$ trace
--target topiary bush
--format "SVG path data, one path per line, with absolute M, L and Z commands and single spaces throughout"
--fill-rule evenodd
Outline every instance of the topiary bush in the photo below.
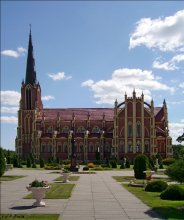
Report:
M 184 200 L 184 189 L 182 188 L 178 185 L 171 185 L 160 194 L 160 198 L 164 200 Z
M 44 168 L 45 164 L 44 160 L 41 158 L 40 159 L 40 168 Z
M 125 167 L 128 168 L 130 168 L 130 163 L 129 159 L 126 159 Z
M 0 146 L 0 177 L 3 176 L 4 173 L 6 169 L 5 157 L 4 156 L 3 150 Z
M 27 167 L 30 168 L 31 166 L 31 161 L 30 157 L 27 157 Z
M 125 166 L 123 162 L 120 167 L 120 169 L 125 169 Z
M 36 164 L 34 162 L 32 165 L 32 168 L 37 168 Z
M 150 182 L 146 185 L 145 190 L 145 191 L 152 192 L 161 192 L 167 188 L 168 186 L 168 184 L 166 182 L 162 181 L 154 181 Z
M 117 162 L 115 160 L 111 160 L 110 163 L 112 168 L 117 168 Z
M 148 157 L 142 154 L 138 154 L 140 155 L 137 155 L 134 161 L 134 175 L 136 179 L 144 179 L 146 178 L 146 174 L 142 172 L 145 171 L 149 168 L 149 164 Z
M 89 167 L 88 166 L 84 166 L 83 169 L 84 171 L 88 171 L 89 169 Z
M 170 178 L 177 181 L 181 183 L 184 182 L 184 160 L 180 159 L 181 160 L 176 160 L 175 163 L 174 163 L 167 168 L 166 173 Z
M 167 165 L 168 166 L 174 163 L 175 161 L 175 159 L 173 158 L 166 158 L 162 160 L 163 165 Z
M 95 164 L 93 163 L 88 163 L 88 167 L 90 168 L 94 168 L 95 166 Z

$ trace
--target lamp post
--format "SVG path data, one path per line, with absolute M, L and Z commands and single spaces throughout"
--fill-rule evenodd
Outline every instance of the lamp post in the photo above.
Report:
M 74 130 L 70 131 L 71 137 L 71 146 L 72 144 L 71 153 L 71 166 L 70 170 L 73 172 L 77 172 L 78 170 L 78 168 L 76 166 L 76 155 L 75 146 L 74 131 L 72 131 Z

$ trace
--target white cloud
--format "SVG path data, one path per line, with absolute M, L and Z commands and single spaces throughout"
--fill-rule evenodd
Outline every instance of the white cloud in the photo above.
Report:
M 184 123 L 184 119 L 181 119 L 181 123 Z
M 179 84 L 179 87 L 184 88 L 184 82 L 183 82 Z
M 179 62 L 184 61 L 184 54 L 179 54 L 175 56 L 172 59 L 167 62 L 162 62 L 160 58 L 158 58 L 154 61 L 152 66 L 154 67 L 152 68 L 162 69 L 167 71 L 169 71 L 167 70 L 172 71 L 180 68 L 175 64 L 181 63 Z
M 17 124 L 18 119 L 16 118 L 18 117 L 12 116 L 1 116 L 1 121 L 2 123 L 6 123 Z
M 50 95 L 46 95 L 48 96 L 44 96 L 43 95 L 42 100 L 47 101 L 56 99 L 55 98 L 55 97 Z
M 5 50 L 1 51 L 1 55 L 5 56 L 9 56 L 12 57 L 17 58 L 21 56 L 25 55 L 25 54 L 27 50 L 26 49 L 22 47 L 18 47 L 17 50 Z
M 170 136 L 172 137 L 172 143 L 174 144 L 178 144 L 180 143 L 176 141 L 177 138 L 183 134 L 184 130 L 184 124 L 183 122 L 181 123 L 169 123 Z
M 174 104 L 172 105 L 183 104 L 184 102 L 184 100 L 180 100 L 182 101 L 167 101 L 168 104 Z
M 157 78 L 155 77 L 151 71 L 138 69 L 130 69 L 124 68 L 122 69 L 118 69 L 113 72 L 112 77 L 111 79 L 107 80 L 102 80 L 95 82 L 94 81 L 90 79 L 82 83 L 81 86 L 86 86 L 90 88 L 93 92 L 94 94 L 94 98 L 97 99 L 96 103 L 101 104 L 113 104 L 116 98 L 121 101 L 124 94 L 127 93 L 127 95 L 132 96 L 133 89 L 135 88 L 137 95 L 140 96 L 143 91 L 145 99 L 145 100 L 150 101 L 151 99 L 151 90 L 162 90 L 169 91 L 173 93 L 175 89 L 164 84 L 159 82 Z
M 59 80 L 57 81 L 62 80 L 68 80 L 72 78 L 72 76 L 66 76 L 64 72 L 57 72 L 59 73 L 54 74 L 56 73 L 49 73 L 48 75 L 52 80 L 56 81 Z
M 1 112 L 4 113 L 9 113 L 13 114 L 17 113 L 18 109 L 18 105 L 17 107 L 8 107 L 2 106 L 1 108 Z
M 21 95 L 19 92 L 10 90 L 6 90 L 8 91 L 1 91 L 1 105 L 16 106 L 20 105 L 19 104 L 20 99 Z
M 182 10 L 177 12 L 172 16 L 161 18 L 154 19 L 148 18 L 143 18 L 136 23 L 136 27 L 134 31 L 131 35 L 130 38 L 129 47 L 130 49 L 139 46 L 143 45 L 149 48 L 156 48 L 162 51 L 173 51 L 178 50 L 183 51 L 184 49 L 184 33 L 183 29 L 184 25 L 184 10 Z

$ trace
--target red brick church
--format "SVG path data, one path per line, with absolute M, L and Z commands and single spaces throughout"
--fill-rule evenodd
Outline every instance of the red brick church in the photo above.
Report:
M 75 142 L 75 149 L 78 160 L 85 161 L 92 161 L 96 159 L 96 151 L 101 159 L 105 159 L 114 157 L 118 159 L 125 157 L 132 159 L 138 154 L 142 153 L 148 156 L 159 153 L 164 158 L 172 155 L 172 140 L 169 135 L 167 106 L 164 99 L 162 107 L 155 107 L 153 100 L 149 103 L 144 101 L 144 94 L 139 97 L 135 96 L 137 92 L 133 91 L 132 97 L 128 97 L 125 93 L 124 102 L 120 103 L 116 100 L 113 108 L 62 108 L 52 109 L 43 107 L 41 96 L 41 87 L 36 78 L 35 64 L 33 54 L 32 36 L 30 31 L 28 50 L 27 64 L 25 81 L 22 82 L 20 104 L 18 112 L 18 122 L 16 142 L 16 151 L 20 157 L 27 157 L 31 152 L 38 160 L 40 157 L 46 159 L 51 158 L 69 159 L 71 155 L 71 140 L 73 131 Z

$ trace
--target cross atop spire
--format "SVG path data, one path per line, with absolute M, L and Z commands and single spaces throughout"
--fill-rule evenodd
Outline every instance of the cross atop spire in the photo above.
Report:
M 31 27 L 31 23 L 30 26 L 30 32 L 29 37 L 28 52 L 27 60 L 26 75 L 25 83 L 28 84 L 34 85 L 36 82 L 36 78 L 35 63 L 33 55 L 33 47 L 32 42 Z

